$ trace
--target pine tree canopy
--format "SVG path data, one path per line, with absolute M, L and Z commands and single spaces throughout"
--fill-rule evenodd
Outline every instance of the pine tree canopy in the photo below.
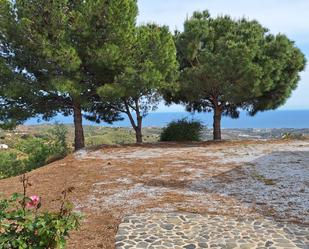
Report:
M 135 21 L 137 14 L 137 5 L 135 0 L 87 1 L 50 0 L 43 3 L 39 0 L 30 1 L 18 0 L 14 1 L 6 0 L 1 0 L 0 7 L 1 49 L 1 56 L 14 71 L 27 76 L 31 91 L 41 94 L 35 94 L 35 98 L 29 99 L 28 105 L 42 104 L 39 109 L 33 108 L 31 115 L 42 114 L 46 119 L 60 112 L 66 115 L 74 113 L 74 119 L 76 131 L 75 147 L 78 149 L 84 147 L 84 141 L 82 129 L 82 112 L 88 112 L 90 104 L 98 99 L 97 88 L 112 82 L 116 76 L 122 71 L 126 62 L 125 53 L 134 38 Z M 108 110 L 101 118 L 108 122 L 119 119 L 119 113 L 111 108 L 104 107 Z M 20 95 L 26 95 L 30 92 L 27 91 Z
M 273 35 L 256 21 L 251 21 L 246 19 L 234 20 L 228 16 L 211 17 L 208 11 L 195 12 L 192 17 L 184 22 L 184 32 L 176 32 L 175 37 L 178 58 L 180 65 L 180 89 L 178 93 L 165 95 L 167 102 L 184 103 L 189 111 L 214 111 L 214 139 L 221 139 L 220 126 L 221 115 L 227 115 L 233 118 L 237 118 L 239 114 L 239 108 L 246 108 L 253 116 L 256 112 L 276 108 L 283 104 L 296 87 L 299 80 L 299 72 L 304 69 L 305 57 L 297 47 L 284 34 Z
M 142 118 L 146 116 L 149 111 L 154 111 L 162 98 L 161 95 L 162 91 L 174 88 L 178 73 L 178 65 L 176 57 L 176 50 L 173 38 L 167 27 L 163 27 L 153 24 L 147 24 L 136 28 L 133 42 L 131 48 L 127 51 L 126 56 L 129 62 L 122 73 L 117 76 L 114 84 L 107 84 L 98 89 L 99 95 L 104 99 L 109 98 L 114 105 L 115 109 L 128 115 L 132 125 L 137 134 L 137 143 L 142 141 L 141 135 Z
M 41 0 L 0 0 L 0 126 L 9 128 L 22 123 L 29 118 L 40 115 L 45 119 L 49 119 L 58 114 L 73 115 L 75 128 L 75 149 L 84 148 L 83 118 L 98 122 L 113 122 L 122 118 L 121 113 L 128 115 L 138 142 L 142 141 L 142 119 L 151 111 L 156 109 L 163 96 L 168 103 L 184 103 L 189 111 L 214 111 L 214 139 L 221 139 L 221 116 L 226 115 L 236 119 L 239 115 L 239 109 L 246 109 L 251 116 L 260 111 L 275 109 L 284 104 L 298 84 L 300 78 L 299 74 L 305 67 L 305 57 L 292 41 L 283 34 L 274 35 L 256 21 L 243 18 L 236 21 L 228 16 L 211 17 L 208 11 L 194 13 L 184 24 L 184 32 L 176 32 L 173 38 L 167 27 L 154 24 L 136 26 L 137 8 L 137 0 L 85 0 L 47 0 L 43 5 Z

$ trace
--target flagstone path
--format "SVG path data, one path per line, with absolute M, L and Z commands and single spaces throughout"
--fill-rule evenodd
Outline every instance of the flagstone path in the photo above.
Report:
M 270 219 L 234 218 L 225 216 L 192 214 L 186 213 L 144 213 L 125 217 L 120 225 L 116 238 L 116 249 L 133 249 L 137 248 L 150 249 L 196 249 L 200 248 L 251 249 L 260 249 L 264 248 L 273 249 L 287 249 L 298 248 L 309 249 L 309 226 L 275 222 Z

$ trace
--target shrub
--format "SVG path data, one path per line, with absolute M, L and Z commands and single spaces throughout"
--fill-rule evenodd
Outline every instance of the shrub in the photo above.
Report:
M 203 125 L 198 121 L 192 120 L 188 120 L 184 118 L 184 119 L 179 120 L 177 121 L 173 121 L 166 126 L 163 130 L 160 136 L 160 141 L 200 141 L 201 139 L 201 132 L 203 128 Z
M 23 162 L 17 158 L 17 154 L 14 152 L 4 151 L 0 151 L 0 179 L 3 178 L 14 176 L 25 170 L 25 168 Z
M 24 194 L 13 194 L 11 198 L 0 200 L 0 248 L 17 249 L 42 249 L 65 248 L 66 242 L 69 232 L 69 231 L 78 229 L 81 218 L 81 215 L 72 211 L 72 205 L 67 200 L 67 194 L 71 192 L 73 188 L 70 188 L 62 192 L 63 195 L 59 211 L 57 212 L 38 212 L 41 206 L 40 197 L 36 196 L 28 197 L 26 195 L 26 190 L 29 185 L 27 177 L 23 176 L 22 179 L 24 190 Z
M 289 139 L 293 139 L 298 140 L 305 139 L 305 136 L 304 135 L 300 133 L 295 133 L 287 132 L 283 134 L 282 134 L 281 138 L 284 139 L 288 140 Z
M 68 132 L 66 127 L 64 126 L 66 125 L 56 123 L 52 130 L 51 128 L 49 131 L 50 138 L 52 142 L 52 147 L 51 154 L 56 158 L 61 158 L 65 157 L 68 153 L 69 149 L 68 148 L 67 141 L 66 137 Z
M 34 169 L 35 169 L 46 164 L 47 159 L 51 154 L 51 147 L 44 138 L 36 138 L 32 137 L 21 141 L 17 146 L 18 149 L 22 152 L 28 155 L 28 158 L 24 160 L 25 165 L 27 171 Z
M 67 131 L 66 127 L 62 124 L 56 124 L 53 128 L 49 130 L 47 135 L 39 137 L 31 137 L 21 141 L 17 146 L 19 150 L 27 154 L 28 154 L 28 159 L 25 160 L 26 170 L 29 171 L 35 169 L 44 165 L 63 158 L 68 154 L 68 148 L 66 140 Z
M 0 151 L 0 179 L 17 175 L 30 171 L 51 162 L 64 158 L 67 154 L 69 150 L 67 144 L 66 140 L 67 130 L 65 126 L 57 124 L 53 127 L 54 128 L 49 130 L 47 134 L 33 137 L 32 135 L 23 136 L 23 138 L 14 143 L 15 149 L 24 154 L 24 158 L 20 160 L 15 152 L 4 151 Z

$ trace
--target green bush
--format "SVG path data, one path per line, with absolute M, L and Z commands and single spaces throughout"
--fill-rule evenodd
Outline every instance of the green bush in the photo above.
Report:
M 203 125 L 198 121 L 192 120 L 188 120 L 184 118 L 184 119 L 179 120 L 177 121 L 173 121 L 166 126 L 163 130 L 160 136 L 160 141 L 200 141 L 201 139 L 201 134 L 203 127 Z
M 15 152 L 4 151 L 0 151 L 0 179 L 3 178 L 14 176 L 24 171 L 25 170 L 24 163 L 20 160 L 18 160 L 17 155 Z
M 58 124 L 56 123 L 52 130 L 51 128 L 49 131 L 50 140 L 52 141 L 51 154 L 56 158 L 62 158 L 66 156 L 68 154 L 69 150 L 67 142 L 67 134 L 68 132 L 66 127 L 62 124 Z
M 46 135 L 38 137 L 26 136 L 15 143 L 15 149 L 23 153 L 25 158 L 23 159 L 18 159 L 17 154 L 14 152 L 0 151 L 0 179 L 17 175 L 27 172 L 57 160 L 64 158 L 67 154 L 69 150 L 67 145 L 66 138 L 67 131 L 65 126 L 56 124 L 54 128 L 48 131 Z
M 15 249 L 60 249 L 65 248 L 67 238 L 69 234 L 69 231 L 78 229 L 81 218 L 81 215 L 72 211 L 72 204 L 67 201 L 66 198 L 67 194 L 72 191 L 72 187 L 62 192 L 63 196 L 60 207 L 59 212 L 38 212 L 41 206 L 40 197 L 36 196 L 28 197 L 26 195 L 26 189 L 28 185 L 28 179 L 24 175 L 22 179 L 25 194 L 14 193 L 10 199 L 4 199 L 0 200 L 0 248 Z
M 35 169 L 46 164 L 47 159 L 52 153 L 52 147 L 48 144 L 46 140 L 42 138 L 36 138 L 32 137 L 27 139 L 21 140 L 21 142 L 17 145 L 17 149 L 24 153 L 28 155 L 28 159 L 24 159 L 25 167 L 26 165 L 26 170 L 29 171 L 33 169 Z

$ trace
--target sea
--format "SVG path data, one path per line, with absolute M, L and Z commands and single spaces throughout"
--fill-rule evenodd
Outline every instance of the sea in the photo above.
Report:
M 309 128 L 309 110 L 276 110 L 274 111 L 268 111 L 259 113 L 253 117 L 249 116 L 246 112 L 241 112 L 239 119 L 233 119 L 229 117 L 222 117 L 222 128 L 232 129 L 239 128 L 294 128 L 296 129 Z M 154 112 L 147 115 L 143 121 L 143 127 L 163 127 L 172 121 L 184 118 L 191 120 L 198 120 L 211 129 L 212 125 L 212 113 L 199 113 L 177 112 Z M 24 124 L 29 125 L 44 124 L 49 123 L 58 123 L 69 124 L 73 123 L 73 118 L 70 116 L 66 117 L 60 114 L 47 122 L 38 117 L 30 119 Z M 115 122 L 112 124 L 103 123 L 98 124 L 84 119 L 83 124 L 85 125 L 89 125 L 113 127 L 131 127 L 128 117 L 124 116 L 124 120 Z

